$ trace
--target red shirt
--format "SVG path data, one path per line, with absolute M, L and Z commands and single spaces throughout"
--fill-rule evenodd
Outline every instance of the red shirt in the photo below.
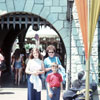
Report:
M 61 74 L 57 73 L 52 73 L 48 74 L 48 75 L 46 79 L 47 82 L 49 83 L 50 87 L 60 87 L 61 82 L 63 81 L 62 78 Z

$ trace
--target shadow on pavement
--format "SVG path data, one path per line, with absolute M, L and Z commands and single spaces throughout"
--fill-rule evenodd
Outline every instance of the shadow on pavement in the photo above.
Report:
M 9 94 L 16 94 L 13 92 L 0 92 L 0 95 Z
M 27 86 L 27 78 L 25 81 L 21 81 L 21 84 L 19 86 L 14 84 L 14 76 L 12 74 L 8 73 L 3 73 L 1 79 L 1 87 L 4 88 L 18 88 L 16 87 L 21 88 L 26 88 Z

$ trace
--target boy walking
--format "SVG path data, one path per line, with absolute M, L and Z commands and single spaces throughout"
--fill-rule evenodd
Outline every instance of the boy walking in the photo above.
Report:
M 48 91 L 49 96 L 51 100 L 60 100 L 60 90 L 63 90 L 62 83 L 63 80 L 62 79 L 61 73 L 60 75 L 57 70 L 58 70 L 58 66 L 57 63 L 52 63 L 51 66 L 52 73 L 48 74 L 48 75 L 46 79 Z

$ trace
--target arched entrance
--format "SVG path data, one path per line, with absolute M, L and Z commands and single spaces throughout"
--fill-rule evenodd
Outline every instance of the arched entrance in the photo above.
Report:
M 32 14 L 19 12 L 20 13 L 9 13 L 0 17 L 0 47 L 2 50 L 4 54 L 6 62 L 7 68 L 6 72 L 11 72 L 11 65 L 10 67 L 11 63 L 10 65 L 11 52 L 12 46 L 16 38 L 18 37 L 19 41 L 19 45 L 20 49 L 24 47 L 25 38 L 27 29 L 28 29 L 31 24 L 34 31 L 35 30 L 39 30 L 39 27 L 43 25 L 45 26 L 49 26 L 50 27 L 57 32 L 55 28 L 48 22 L 44 19 L 36 15 Z M 62 62 L 64 66 L 65 53 L 66 54 L 64 45 L 62 40 L 59 34 L 60 33 L 56 33 L 58 34 L 60 39 L 60 43 L 58 49 L 59 49 L 58 52 L 62 57 Z M 54 45 L 57 47 L 57 44 Z M 49 41 L 48 44 L 49 46 L 49 42 L 51 44 Z

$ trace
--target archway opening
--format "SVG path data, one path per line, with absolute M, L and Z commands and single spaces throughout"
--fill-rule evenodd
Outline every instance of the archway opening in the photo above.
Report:
M 30 27 L 38 33 L 38 32 L 40 29 L 40 27 L 44 27 L 46 30 L 47 28 L 48 27 L 53 30 L 56 34 L 57 38 L 56 36 L 55 38 L 53 34 L 50 38 L 46 32 L 45 35 L 47 37 L 43 37 L 43 33 L 40 38 L 40 43 L 41 47 L 38 49 L 45 50 L 48 45 L 51 44 L 55 45 L 57 53 L 60 55 L 61 61 L 63 66 L 66 66 L 65 61 L 64 63 L 66 53 L 64 44 L 62 40 L 62 39 L 59 34 L 53 26 L 48 22 L 44 19 L 36 15 L 32 14 L 25 13 L 19 12 L 21 13 L 11 13 L 4 15 L 0 17 L 0 47 L 2 50 L 4 54 L 5 59 L 7 67 L 7 68 L 4 72 L 3 71 L 4 75 L 3 79 L 5 83 L 6 76 L 5 75 L 6 73 L 10 75 L 11 75 L 11 55 L 13 44 L 15 45 L 14 43 L 17 38 L 18 40 L 18 42 L 17 43 L 20 49 L 24 48 L 26 49 L 28 48 L 24 46 L 29 44 L 27 43 L 29 42 L 31 44 L 35 44 L 34 41 L 35 43 L 34 38 L 34 36 L 29 38 L 30 37 L 26 37 L 27 32 Z M 9 81 L 11 80 L 8 77 Z M 16 48 L 15 46 L 14 50 Z

